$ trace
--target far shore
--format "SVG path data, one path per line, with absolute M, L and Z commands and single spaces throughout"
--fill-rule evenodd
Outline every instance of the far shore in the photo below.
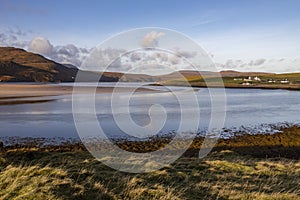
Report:
M 261 89 L 278 90 L 276 89 L 285 90 L 289 90 L 300 91 L 300 85 L 298 84 L 288 84 L 284 85 L 274 84 L 259 84 L 247 85 L 235 84 L 231 84 L 225 83 L 224 85 L 220 85 L 220 83 L 214 84 L 212 84 L 210 83 L 209 87 L 204 83 L 199 83 L 195 84 L 191 83 L 190 85 L 177 83 L 175 82 L 167 83 L 169 82 L 163 83 L 165 82 L 161 83 L 157 82 L 159 83 L 148 84 L 151 86 L 170 86 L 185 87 L 204 88 L 222 88 L 239 89 Z

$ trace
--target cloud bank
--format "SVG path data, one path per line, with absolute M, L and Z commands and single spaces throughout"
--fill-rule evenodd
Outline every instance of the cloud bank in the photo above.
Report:
M 45 37 L 40 36 L 32 38 L 31 40 L 27 40 L 21 39 L 33 33 L 29 31 L 22 31 L 17 28 L 13 29 L 8 29 L 4 31 L 0 32 L 0 46 L 12 46 L 18 48 L 22 48 L 31 52 L 43 55 L 44 56 L 57 62 L 64 64 L 71 64 L 79 67 L 86 56 L 90 53 L 91 49 L 77 47 L 77 46 L 73 44 L 59 45 L 54 45 Z
M 8 29 L 8 30 L 1 32 L 0 33 L 0 46 L 12 46 L 20 48 L 24 48 L 28 46 L 29 42 L 27 41 L 21 40 L 20 37 L 23 37 L 27 35 L 27 32 L 23 31 L 22 31 L 19 29 Z
M 192 65 L 185 60 L 194 57 L 198 54 L 192 51 L 183 50 L 178 47 L 174 47 L 170 50 L 166 50 L 160 49 L 159 39 L 166 34 L 163 32 L 151 31 L 144 34 L 138 44 L 139 46 L 132 49 L 136 49 L 133 52 L 131 48 L 125 49 L 119 49 L 111 47 L 99 47 L 94 49 L 90 54 L 87 60 L 83 63 L 82 68 L 84 69 L 96 71 L 114 71 L 121 72 L 140 73 L 154 75 L 171 73 L 172 72 L 185 69 L 193 69 Z M 135 39 L 131 42 L 135 43 Z M 116 42 L 112 43 L 113 46 Z
M 73 44 L 62 45 L 55 46 L 51 44 L 49 40 L 43 37 L 34 37 L 29 43 L 28 47 L 28 51 L 29 51 L 43 55 L 58 62 L 65 64 L 70 64 L 74 65 L 78 67 L 81 65 L 82 61 L 85 57 L 90 51 L 89 49 L 83 48 L 79 48 Z
M 166 54 L 162 52 L 154 51 L 147 51 L 135 52 L 124 55 L 120 60 L 118 57 L 126 53 L 126 50 L 113 48 L 99 49 L 93 48 L 95 49 L 80 48 L 74 44 L 58 45 L 54 45 L 45 37 L 38 36 L 30 40 L 24 40 L 23 38 L 31 34 L 29 31 L 23 31 L 17 28 L 13 29 L 10 29 L 0 32 L 0 46 L 12 46 L 25 49 L 29 51 L 43 55 L 57 62 L 74 65 L 78 67 L 82 65 L 82 62 L 88 55 L 90 58 L 84 66 L 93 67 L 96 71 L 100 67 L 104 68 L 105 66 L 110 65 L 110 71 L 127 71 L 139 65 L 147 66 L 151 72 L 161 68 L 164 64 L 174 70 L 188 69 L 190 67 L 180 59 L 182 58 L 189 59 L 196 57 L 196 52 L 183 50 L 174 47 L 173 51 L 175 54 Z M 288 58 L 262 58 L 264 57 L 250 60 L 240 59 L 229 59 L 224 62 L 220 62 L 216 61 L 217 70 L 257 71 L 266 72 L 275 72 L 279 73 L 288 72 L 300 72 L 300 58 L 296 57 Z M 162 32 L 157 32 L 153 31 L 146 34 L 140 41 L 141 48 L 150 48 L 159 47 L 159 39 L 166 35 Z
M 267 59 L 261 58 L 259 59 L 246 61 L 241 59 L 237 60 L 230 59 L 228 60 L 224 63 L 216 63 L 218 70 L 229 70 L 244 71 L 271 72 L 277 73 L 294 72 L 300 72 L 300 59 L 298 58 L 287 58 L 271 59 Z

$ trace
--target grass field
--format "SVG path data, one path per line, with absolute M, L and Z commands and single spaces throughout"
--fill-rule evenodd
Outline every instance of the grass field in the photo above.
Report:
M 279 134 L 263 136 L 262 135 L 238 137 L 233 140 L 221 140 L 211 154 L 203 159 L 198 159 L 194 151 L 199 147 L 199 141 L 195 141 L 187 153 L 174 163 L 156 172 L 141 174 L 135 174 L 123 173 L 112 169 L 99 162 L 86 151 L 82 145 L 69 145 L 44 148 L 26 147 L 7 147 L 1 149 L 0 158 L 0 199 L 135 199 L 250 199 L 300 199 L 300 162 L 299 139 L 300 132 L 298 127 L 292 127 L 284 130 L 284 132 Z M 125 143 L 122 148 L 131 148 L 128 146 L 143 147 L 141 143 L 131 144 Z
M 248 74 L 251 75 L 251 73 L 245 73 L 244 75 L 230 76 L 223 75 L 222 78 L 220 78 L 213 76 L 206 76 L 208 77 L 198 75 L 196 76 L 188 76 L 184 79 L 178 78 L 180 79 L 172 79 L 164 81 L 159 82 L 159 84 L 164 85 L 184 86 L 203 87 L 222 87 L 224 86 L 228 88 L 250 88 L 273 89 L 283 89 L 300 90 L 300 73 L 273 74 L 263 73 L 258 75 L 261 81 L 251 81 L 249 85 L 243 85 L 244 81 L 245 83 L 244 78 L 248 78 Z M 287 83 L 280 83 L 280 81 L 286 79 L 290 82 Z M 274 83 L 269 83 L 268 80 L 272 80 L 277 81 Z M 241 80 L 234 80 L 235 77 Z M 257 74 L 256 72 L 252 74 Z M 254 77 L 256 76 L 252 76 L 252 78 Z

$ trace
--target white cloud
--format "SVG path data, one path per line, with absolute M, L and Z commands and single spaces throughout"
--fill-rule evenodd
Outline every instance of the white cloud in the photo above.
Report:
M 126 52 L 125 50 L 121 49 L 105 48 L 107 49 L 96 48 L 91 51 L 86 60 L 85 59 L 81 66 L 82 69 L 90 70 L 94 70 L 103 71 L 107 66 L 111 65 L 114 69 L 119 68 L 120 72 L 121 70 L 121 62 L 118 58 L 124 53 Z
M 140 44 L 143 48 L 147 48 L 156 47 L 158 46 L 158 39 L 166 34 L 162 32 L 150 31 L 152 32 L 147 33 L 144 37 L 140 42 Z
M 82 56 L 81 49 L 77 48 L 75 45 L 71 44 L 66 44 L 68 45 L 60 46 L 55 46 L 53 49 L 52 53 L 49 57 L 54 60 L 61 63 L 74 64 L 72 65 L 78 66 L 81 64 L 81 60 Z
M 154 75 L 170 73 L 178 70 L 187 69 L 191 69 L 191 65 L 183 58 L 183 56 L 190 57 L 196 54 L 192 53 L 183 52 L 184 55 L 179 54 L 179 50 L 173 54 L 165 51 L 152 49 L 153 50 L 144 50 L 144 49 L 131 52 L 127 52 L 123 49 L 119 49 L 109 48 L 105 49 L 97 48 L 92 51 L 81 67 L 83 69 L 97 71 L 127 72 L 134 73 L 140 73 Z
M 82 61 L 85 57 L 90 51 L 89 49 L 76 47 L 74 44 L 61 45 L 57 46 L 52 45 L 50 41 L 47 39 L 43 37 L 34 37 L 29 43 L 28 47 L 28 51 L 29 51 L 43 55 L 57 62 L 65 64 L 71 64 L 77 66 L 77 67 L 81 65 Z
M 46 38 L 42 37 L 34 37 L 30 42 L 28 48 L 28 50 L 35 53 L 42 54 L 47 56 L 51 56 L 52 54 L 53 47 L 51 43 Z

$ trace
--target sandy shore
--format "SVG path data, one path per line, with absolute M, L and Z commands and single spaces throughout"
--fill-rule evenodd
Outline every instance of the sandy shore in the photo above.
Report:
M 73 90 L 73 86 L 50 85 L 44 84 L 35 84 L 31 85 L 21 84 L 0 84 L 0 100 L 26 97 L 52 96 L 72 94 Z M 98 87 L 96 91 L 98 93 L 111 93 L 114 89 L 114 87 Z M 79 88 L 81 89 L 77 89 L 77 92 L 84 93 L 91 92 L 93 88 L 91 87 L 83 86 Z M 138 92 L 161 92 L 161 91 L 144 88 L 140 88 L 135 91 Z M 133 89 L 129 88 L 123 87 L 125 88 L 118 88 L 118 92 L 128 92 L 132 90 Z

